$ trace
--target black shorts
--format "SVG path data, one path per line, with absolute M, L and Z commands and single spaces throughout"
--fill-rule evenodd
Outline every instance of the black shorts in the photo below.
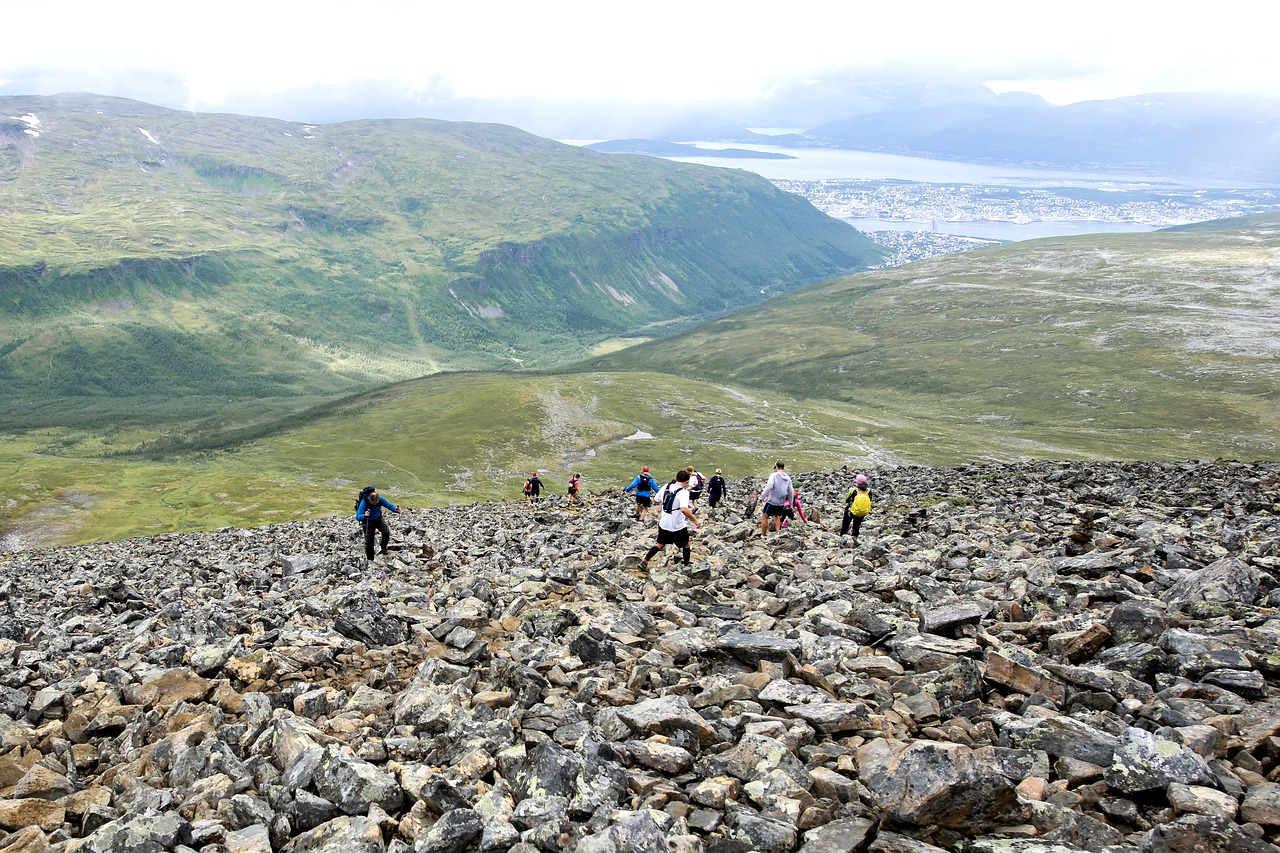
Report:
M 636 505 L 639 507 L 644 507 L 646 508 L 652 506 L 652 501 L 651 496 L 646 496 L 636 495 Z
M 670 531 L 662 528 L 658 528 L 657 545 L 664 545 L 671 544 L 682 548 L 688 547 L 689 539 L 689 531 L 687 527 L 677 531 Z
M 766 503 L 764 506 L 763 511 L 764 515 L 781 517 L 786 516 L 789 510 L 785 505 L 777 505 Z

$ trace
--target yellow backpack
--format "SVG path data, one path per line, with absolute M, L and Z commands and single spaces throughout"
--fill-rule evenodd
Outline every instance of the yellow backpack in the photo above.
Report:
M 864 491 L 857 491 L 850 506 L 850 513 L 855 516 L 864 517 L 871 511 L 871 500 L 868 492 Z

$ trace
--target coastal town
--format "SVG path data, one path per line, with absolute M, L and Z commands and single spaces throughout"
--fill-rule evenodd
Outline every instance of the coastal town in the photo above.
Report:
M 868 236 L 895 251 L 887 266 L 989 245 L 1002 241 L 945 233 L 955 228 L 939 228 L 940 224 L 960 223 L 1026 225 L 1049 222 L 1068 223 L 1130 224 L 1153 229 L 1280 210 L 1280 189 L 1198 189 L 1194 188 L 1105 186 L 1029 187 L 982 184 L 949 184 L 894 180 L 823 179 L 819 180 L 773 180 L 777 187 L 802 196 L 827 215 L 855 222 Z M 869 229 L 860 220 L 875 220 L 887 224 L 884 229 Z M 890 228 L 888 224 L 901 222 L 904 228 Z M 1116 230 L 1100 226 L 1099 231 Z
M 919 260 L 995 245 L 1001 241 L 954 235 L 926 230 L 863 230 L 864 235 L 892 252 L 880 266 L 887 268 L 899 266 Z
M 774 180 L 776 187 L 801 195 L 827 214 L 844 219 L 987 221 L 1022 223 L 1052 221 L 1131 222 L 1158 228 L 1277 210 L 1280 206 L 1280 189 L 1211 189 L 1060 187 L 1023 187 L 1000 185 L 927 183 L 896 180 L 825 179 L 821 180 Z

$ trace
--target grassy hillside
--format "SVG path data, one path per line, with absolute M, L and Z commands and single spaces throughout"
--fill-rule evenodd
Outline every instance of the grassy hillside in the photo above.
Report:
M 1001 246 L 834 281 L 719 319 L 668 342 L 657 341 L 589 361 L 591 370 L 644 370 L 856 405 L 861 412 L 917 411 L 969 433 L 973 454 L 993 439 L 1008 456 L 1102 454 L 1125 458 L 1276 458 L 1280 410 L 1280 216 L 1270 215 L 1203 229 L 1143 235 L 1091 235 Z M 959 451 L 940 430 L 939 451 Z M 916 461 L 937 462 L 928 452 Z
M 1278 459 L 1280 216 L 1177 232 L 1064 238 L 998 247 L 832 281 L 667 338 L 592 357 L 569 372 L 448 373 L 388 385 L 272 422 L 249 411 L 221 411 L 223 423 L 151 443 L 147 426 L 78 431 L 55 428 L 13 434 L 0 449 L 0 529 L 27 545 L 115 538 L 166 531 L 254 525 L 348 510 L 356 488 L 370 482 L 409 506 L 517 497 L 523 477 L 536 468 L 556 496 L 571 471 L 582 471 L 588 492 L 621 486 L 645 463 L 664 477 L 688 462 L 735 478 L 766 473 L 779 456 L 795 471 L 886 464 L 954 465 L 968 461 L 1031 458 Z M 111 450 L 141 446 L 155 455 L 111 455 Z
M 163 458 L 73 458 L 62 453 L 61 432 L 26 433 L 0 448 L 0 491 L 10 499 L 0 505 L 0 537 L 6 532 L 23 546 L 122 538 L 153 533 L 255 525 L 349 511 L 354 493 L 365 483 L 377 484 L 392 500 L 413 506 L 519 497 L 520 486 L 531 470 L 539 470 L 552 495 L 561 495 L 570 472 L 582 471 L 587 493 L 624 486 L 643 463 L 653 466 L 656 476 L 669 476 L 689 462 L 736 477 L 768 472 L 780 452 L 799 470 L 881 457 L 875 433 L 884 425 L 860 418 L 851 408 L 757 396 L 747 391 L 654 374 L 633 373 L 560 375 L 506 372 L 438 375 L 389 386 L 316 408 L 229 450 L 188 452 Z
M 85 95 L 53 98 L 0 98 L 0 429 L 66 426 L 189 424 L 191 415 L 234 407 L 266 417 L 374 385 L 448 369 L 548 366 L 579 357 L 609 338 L 643 336 L 671 324 L 688 324 L 831 275 L 876 263 L 882 251 L 853 230 L 747 172 L 686 166 L 648 158 L 604 155 L 538 138 L 509 127 L 412 120 L 313 126 L 232 115 L 187 114 L 122 100 Z

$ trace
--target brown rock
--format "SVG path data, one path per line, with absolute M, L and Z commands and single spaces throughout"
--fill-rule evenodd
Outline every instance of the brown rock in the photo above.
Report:
M 228 713 L 238 715 L 243 712 L 243 695 L 237 691 L 225 680 L 219 680 L 215 685 L 209 699 L 219 708 Z
M 86 730 L 91 720 L 89 716 L 79 710 L 72 710 L 63 721 L 63 732 L 67 739 L 76 744 L 82 744 L 87 742 Z
M 473 699 L 474 703 L 478 705 L 484 705 L 490 708 L 504 708 L 511 707 L 514 702 L 513 697 L 508 693 L 504 691 L 484 691 L 474 694 Z
M 41 764 L 36 764 L 29 769 L 14 787 L 13 795 L 14 799 L 35 798 L 50 800 L 56 800 L 74 791 L 75 787 L 65 776 Z
M 1046 641 L 1049 653 L 1069 662 L 1074 663 L 1086 658 L 1091 658 L 1105 647 L 1111 636 L 1111 631 L 1100 621 L 1079 630 L 1053 635 Z
M 122 730 L 145 712 L 145 708 L 140 705 L 121 705 L 102 709 L 94 718 L 85 729 L 86 734 L 91 737 L 97 737 L 109 733 Z
M 266 650 L 259 648 L 245 655 L 234 657 L 226 664 L 225 669 L 229 674 L 240 681 L 253 686 L 255 682 L 261 682 L 269 678 L 275 669 L 274 663 L 270 658 Z
M 58 801 L 64 806 L 68 819 L 78 819 L 88 812 L 91 806 L 110 806 L 112 797 L 110 788 L 101 786 L 93 786 L 67 795 Z
M 0 789 L 9 789 L 19 781 L 28 771 L 30 767 L 19 764 L 7 755 L 5 756 L 0 756 Z
M 1235 798 L 1226 793 L 1202 786 L 1191 786 L 1179 783 L 1171 783 L 1165 792 L 1170 804 L 1181 814 L 1200 814 L 1216 816 L 1235 821 L 1238 809 L 1238 804 Z
M 1064 683 L 1030 666 L 1015 660 L 1012 656 L 993 650 L 988 653 L 985 677 L 997 683 L 1026 695 L 1039 694 L 1060 705 L 1066 703 L 1067 689 Z
M 52 849 L 42 828 L 32 826 L 20 830 L 3 839 L 3 850 L 7 853 L 46 853 Z
M 1051 792 L 1049 782 L 1043 778 L 1029 777 L 1019 782 L 1015 789 L 1019 797 L 1025 800 L 1040 801 L 1047 800 Z
M 62 827 L 65 821 L 65 809 L 62 804 L 41 799 L 0 799 L 0 827 L 9 830 L 17 830 L 29 827 L 39 827 L 46 830 L 54 830 Z
M 1280 784 L 1268 782 L 1250 786 L 1243 801 L 1240 805 L 1239 813 L 1242 820 L 1267 826 L 1280 826 Z
M 211 682 L 201 677 L 186 667 L 175 667 L 163 671 L 145 679 L 127 694 L 130 704 L 144 705 L 148 708 L 166 708 L 182 701 L 195 702 L 203 700 L 212 686 Z

